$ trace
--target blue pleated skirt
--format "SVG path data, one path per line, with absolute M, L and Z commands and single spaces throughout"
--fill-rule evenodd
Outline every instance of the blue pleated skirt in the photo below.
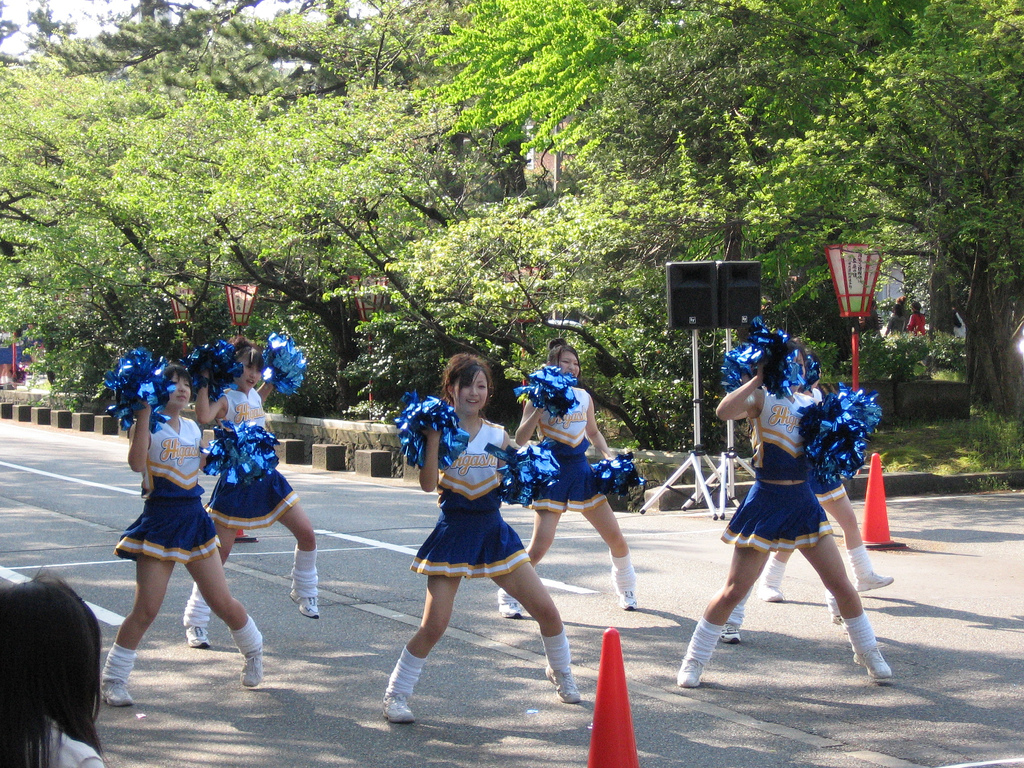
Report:
M 607 500 L 605 495 L 597 491 L 596 481 L 585 453 L 567 457 L 557 456 L 560 467 L 559 477 L 557 481 L 541 490 L 540 497 L 536 498 L 532 504 L 533 510 L 552 512 L 560 514 L 566 511 L 587 512 L 595 509 Z
M 434 529 L 419 549 L 410 569 L 420 574 L 472 578 L 493 577 L 510 573 L 530 561 L 519 536 L 502 518 L 499 510 L 489 511 L 470 511 L 454 510 L 442 511 Z
M 298 503 L 299 497 L 281 473 L 276 470 L 258 479 L 244 484 L 230 483 L 222 475 L 212 494 L 207 510 L 215 522 L 224 526 L 248 529 L 257 529 L 271 526 L 293 506 Z
M 216 552 L 219 544 L 214 525 L 203 506 L 200 497 L 146 500 L 142 514 L 123 534 L 115 548 L 115 553 L 118 557 L 135 560 L 142 554 L 160 560 L 187 563 L 208 557 Z
M 813 492 L 816 496 L 819 502 L 823 503 L 841 498 L 846 494 L 845 487 L 841 481 L 835 483 L 827 486 L 815 480 L 812 474 L 808 481 Z
M 785 485 L 756 482 L 730 521 L 721 540 L 742 547 L 751 547 L 764 552 L 814 547 L 823 536 L 831 535 L 832 529 L 824 511 L 808 483 Z

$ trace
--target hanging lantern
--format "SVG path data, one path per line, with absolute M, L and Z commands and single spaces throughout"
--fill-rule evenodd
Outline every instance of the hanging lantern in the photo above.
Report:
M 869 317 L 874 307 L 874 293 L 880 270 L 881 254 L 865 245 L 856 244 L 826 246 L 826 254 L 842 317 Z M 854 390 L 859 389 L 859 324 L 855 323 L 851 331 L 852 373 L 852 386 Z
M 869 316 L 873 308 L 873 299 L 876 285 L 880 272 L 881 254 L 865 245 L 828 245 L 825 250 L 842 317 L 854 317 Z
M 225 287 L 232 326 L 246 326 L 249 322 L 252 312 L 257 289 L 257 285 L 248 284 L 244 285 L 226 285 Z
M 178 323 L 187 323 L 191 321 L 191 313 L 188 305 L 194 297 L 194 291 L 191 287 L 182 285 L 177 288 L 178 296 L 172 295 L 171 300 L 174 317 L 174 321 Z
M 356 275 L 349 275 L 350 282 L 356 290 L 354 302 L 359 319 L 363 322 L 367 321 L 378 311 L 384 308 L 388 299 L 387 294 L 377 289 L 387 285 L 388 281 L 383 277 L 371 277 L 361 278 Z

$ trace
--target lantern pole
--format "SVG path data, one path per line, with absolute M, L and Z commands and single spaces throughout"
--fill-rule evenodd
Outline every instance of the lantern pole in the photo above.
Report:
M 171 296 L 172 308 L 175 322 L 182 326 L 191 322 L 191 311 L 188 302 L 194 298 L 194 290 L 190 287 L 186 285 L 180 285 L 177 290 L 181 297 L 180 299 L 174 295 Z M 182 358 L 187 357 L 188 352 L 187 333 L 183 328 L 182 346 Z

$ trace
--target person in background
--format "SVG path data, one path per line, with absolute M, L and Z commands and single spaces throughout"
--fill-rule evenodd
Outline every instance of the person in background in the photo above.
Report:
M 958 338 L 962 339 L 966 337 L 966 324 L 964 319 L 957 306 L 955 304 L 952 308 L 953 322 L 953 335 Z
M 906 331 L 908 317 L 907 319 L 905 306 L 906 300 L 906 296 L 900 296 L 894 305 L 883 334 L 885 336 L 895 333 L 901 333 Z
M 65 582 L 38 575 L 31 581 L 16 584 L 0 583 L 0 677 L 0 764 L 5 768 L 104 768 L 95 721 L 99 709 L 101 632 L 94 613 Z
M 922 336 L 926 334 L 926 318 L 922 311 L 922 305 L 915 300 L 911 305 L 912 312 L 907 324 L 907 332 L 913 335 L 917 335 Z

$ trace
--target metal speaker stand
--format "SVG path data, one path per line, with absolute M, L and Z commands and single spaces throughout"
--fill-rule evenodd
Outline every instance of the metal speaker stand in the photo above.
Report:
M 717 473 L 721 480 L 718 490 L 718 500 L 717 513 L 712 519 L 726 519 L 725 511 L 729 506 L 739 507 L 735 491 L 736 463 L 752 476 L 756 473 L 750 463 L 738 456 L 735 449 L 735 424 L 734 420 L 728 420 L 726 430 L 727 442 L 725 451 L 721 455 Z M 731 339 L 732 331 L 727 328 L 725 339 L 725 353 L 731 351 Z
M 719 468 L 706 453 L 701 441 L 701 414 L 700 381 L 698 357 L 698 329 L 691 329 L 693 393 L 693 420 L 694 446 L 687 458 L 644 504 L 639 511 L 644 514 L 664 493 L 673 488 L 673 484 L 688 470 L 692 470 L 694 475 L 694 492 L 681 508 L 687 510 L 699 501 L 703 500 L 714 519 L 718 519 L 719 506 L 715 504 L 703 470 L 706 465 L 711 477 L 720 484 L 720 488 L 724 488 L 725 482 Z

